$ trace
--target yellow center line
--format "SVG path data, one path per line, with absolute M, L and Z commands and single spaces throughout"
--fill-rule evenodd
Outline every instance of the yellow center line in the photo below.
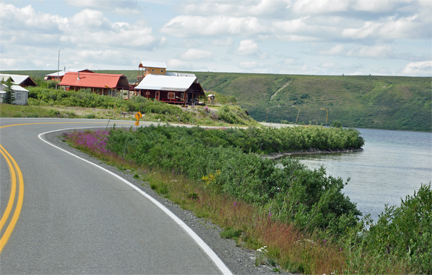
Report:
M 10 161 L 4 152 L 0 148 L 0 152 L 4 157 L 9 167 L 11 179 L 11 191 L 8 203 L 5 211 L 0 221 L 0 232 L 7 220 L 12 209 L 13 204 L 14 204 L 16 189 L 16 174 L 11 162 Z
M 20 169 L 16 162 L 12 157 L 4 148 L 1 144 L 0 147 L 2 151 L 3 151 L 12 162 L 16 171 L 17 176 L 18 174 L 19 187 L 19 191 L 17 204 L 15 210 L 15 211 L 9 224 L 5 232 L 0 240 L 0 254 L 3 249 L 9 238 L 15 226 L 20 214 L 22 207 L 24 195 L 24 183 L 22 174 Z
M 10 170 L 11 176 L 11 192 L 9 200 L 5 211 L 0 221 L 0 231 L 6 223 L 12 210 L 15 199 L 16 193 L 16 181 L 18 175 L 19 189 L 18 198 L 14 213 L 11 220 L 4 233 L 0 240 L 0 254 L 8 241 L 16 224 L 20 214 L 22 208 L 24 196 L 24 183 L 22 174 L 21 170 L 18 165 L 14 159 L 0 143 L 0 153 L 3 155 L 7 162 Z M 12 124 L 8 125 L 0 126 L 0 129 L 16 126 L 32 125 L 51 124 L 75 124 L 79 123 L 100 124 L 105 124 L 105 122 L 43 122 L 39 123 L 30 123 Z M 124 122 L 119 122 L 116 124 L 128 124 L 130 123 Z
M 105 124 L 105 122 L 41 122 L 39 123 L 30 123 L 12 124 L 8 125 L 0 126 L 0 129 L 4 128 L 17 126 L 32 125 L 50 124 L 76 124 L 80 123 L 93 124 Z M 123 122 L 118 122 L 114 124 L 131 124 L 132 122 L 131 123 Z

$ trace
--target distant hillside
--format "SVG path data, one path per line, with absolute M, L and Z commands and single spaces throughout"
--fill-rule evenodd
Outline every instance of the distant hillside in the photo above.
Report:
M 318 76 L 284 75 L 237 74 L 223 73 L 196 73 L 204 89 L 214 90 L 225 95 L 234 95 L 241 106 L 247 109 L 250 115 L 258 121 L 265 121 L 268 108 L 268 121 L 277 122 L 284 120 L 291 122 L 296 120 L 298 110 L 291 105 L 295 105 L 300 108 L 299 122 L 318 124 L 325 124 L 326 111 L 320 109 L 325 108 L 329 110 L 329 124 L 336 120 L 340 121 L 345 126 L 367 128 L 431 131 L 432 114 L 431 109 L 432 77 L 357 76 Z
M 203 72 L 194 72 L 198 77 L 204 89 L 216 91 L 222 94 L 236 97 L 238 103 L 241 107 L 246 108 L 251 116 L 258 121 L 265 121 L 268 108 L 268 122 L 280 122 L 284 120 L 291 122 L 296 120 L 298 110 L 291 105 L 295 105 L 301 109 L 298 121 L 303 123 L 324 124 L 326 112 L 320 109 L 325 108 L 329 110 L 329 125 L 334 121 L 340 121 L 343 126 L 369 128 L 426 131 L 432 131 L 431 123 L 432 117 L 431 105 L 432 83 L 432 77 L 361 76 L 318 76 L 263 74 L 219 73 Z M 125 74 L 131 83 L 136 80 L 137 70 L 118 71 L 96 71 L 100 72 Z M 52 71 L 17 71 L 13 73 L 27 74 L 40 77 Z

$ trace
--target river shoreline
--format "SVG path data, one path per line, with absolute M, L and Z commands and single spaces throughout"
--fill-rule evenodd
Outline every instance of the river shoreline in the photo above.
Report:
M 358 149 L 345 149 L 327 150 L 323 150 L 312 148 L 313 149 L 305 150 L 293 151 L 278 153 L 274 153 L 267 155 L 263 155 L 263 158 L 271 159 L 274 160 L 282 158 L 287 156 L 294 155 L 302 155 L 323 154 L 328 154 L 347 153 L 360 152 L 364 150 L 362 148 Z

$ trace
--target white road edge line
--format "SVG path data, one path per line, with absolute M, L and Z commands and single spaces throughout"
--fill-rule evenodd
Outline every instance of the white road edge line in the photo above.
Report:
M 181 228 L 187 232 L 190 236 L 198 245 L 210 258 L 220 270 L 223 274 L 232 275 L 232 272 L 228 268 L 212 249 L 189 227 L 179 218 L 167 208 L 159 202 L 149 195 L 125 179 L 110 171 L 96 164 L 78 156 L 52 144 L 46 140 L 41 137 L 50 133 L 76 129 L 95 128 L 105 128 L 103 127 L 85 127 L 83 128 L 71 128 L 55 130 L 42 133 L 38 135 L 39 139 L 51 146 L 62 151 L 94 166 L 112 175 L 125 183 L 140 193 L 152 202 L 164 212 L 178 224 Z

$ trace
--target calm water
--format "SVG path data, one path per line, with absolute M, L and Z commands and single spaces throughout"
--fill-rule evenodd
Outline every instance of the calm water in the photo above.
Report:
M 365 214 L 370 214 L 375 222 L 379 215 L 384 209 L 384 204 L 400 205 L 400 199 L 408 195 L 412 195 L 414 191 L 418 189 L 422 183 L 426 184 L 432 181 L 432 133 L 363 129 L 358 129 L 365 140 L 364 151 L 346 154 L 303 155 L 295 157 L 310 168 L 317 168 L 324 166 L 328 174 L 337 177 L 341 177 L 345 180 L 352 178 L 344 189 L 344 193 L 350 197 L 352 202 L 356 202 L 359 209 Z

